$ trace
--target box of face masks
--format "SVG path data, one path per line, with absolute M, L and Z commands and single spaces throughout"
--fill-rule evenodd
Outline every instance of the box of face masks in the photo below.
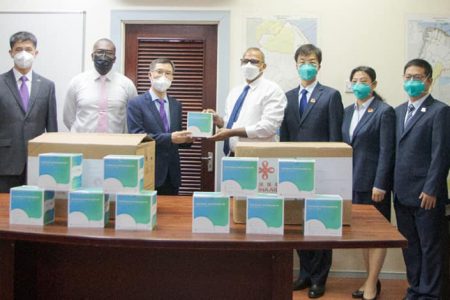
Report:
M 96 188 L 89 189 L 82 189 L 69 192 L 68 197 L 68 227 L 82 227 L 103 228 L 108 223 L 109 217 L 109 196 L 100 189 Z
M 275 194 L 259 194 L 261 195 L 247 197 L 247 209 L 246 232 L 248 234 L 272 234 L 283 235 L 284 231 L 284 198 Z
M 144 156 L 138 155 L 109 155 L 104 157 L 104 174 L 103 189 L 105 193 L 139 193 L 144 187 Z
M 304 236 L 342 236 L 342 225 L 343 203 L 343 199 L 338 195 L 316 195 L 313 197 L 305 199 L 304 220 Z
M 55 201 L 54 197 L 55 193 L 52 191 L 47 191 L 35 186 L 28 186 L 24 185 L 24 186 L 15 187 L 10 189 L 10 224 L 35 225 L 45 225 L 54 222 L 55 214 Z
M 299 159 L 278 159 L 278 174 L 277 193 L 283 197 L 294 198 L 305 198 L 311 196 L 315 193 L 315 160 Z
M 46 190 L 61 191 L 70 191 L 81 187 L 82 181 L 82 169 L 83 155 L 79 153 L 44 153 L 39 155 L 39 169 L 38 186 Z
M 213 132 L 213 114 L 209 113 L 195 112 L 187 112 L 187 131 L 190 131 L 192 133 L 192 137 L 208 137 L 212 136 Z
M 151 230 L 155 229 L 157 222 L 157 191 L 148 191 L 144 190 L 135 194 L 127 194 L 119 193 L 116 197 L 116 215 L 115 228 L 119 230 Z
M 199 233 L 229 233 L 230 229 L 230 198 L 218 192 L 195 192 L 193 196 L 193 204 L 192 211 L 193 215 L 192 232 Z
M 238 197 L 239 196 L 243 196 L 254 195 L 258 193 L 258 158 L 232 157 L 224 157 L 222 160 L 222 171 L 221 192 L 227 195 Z

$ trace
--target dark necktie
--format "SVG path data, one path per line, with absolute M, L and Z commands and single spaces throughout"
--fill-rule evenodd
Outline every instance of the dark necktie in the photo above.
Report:
M 301 118 L 306 109 L 307 105 L 307 95 L 308 91 L 305 89 L 304 88 L 301 92 L 301 96 L 300 100 L 299 109 L 300 118 Z
M 408 106 L 406 119 L 405 120 L 404 127 L 405 129 L 407 125 L 411 118 L 412 118 L 414 110 L 415 110 L 415 108 L 413 104 L 409 104 Z
M 164 126 L 165 132 L 169 132 L 169 125 L 165 109 L 164 107 L 165 103 L 164 99 L 158 99 L 157 101 L 159 102 L 160 106 L 159 113 Z
M 231 114 L 226 126 L 226 128 L 230 129 L 237 120 L 239 116 L 240 111 L 242 107 L 242 105 L 247 95 L 248 91 L 250 87 L 249 85 L 246 85 L 243 90 L 239 97 L 234 106 Z M 225 139 L 224 141 L 224 145 L 223 150 L 226 156 L 230 153 L 229 139 Z
M 22 82 L 19 90 L 23 105 L 25 111 L 29 110 L 28 109 L 29 99 L 29 92 L 28 88 L 26 84 L 26 81 L 28 81 L 28 79 L 26 76 L 22 76 L 20 79 Z

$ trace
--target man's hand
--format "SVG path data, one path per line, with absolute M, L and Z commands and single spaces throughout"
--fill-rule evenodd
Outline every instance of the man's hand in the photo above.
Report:
M 421 208 L 423 208 L 427 210 L 434 208 L 435 208 L 436 204 L 436 198 L 435 196 L 431 196 L 423 192 L 422 192 L 419 197 L 420 200 L 421 198 Z
M 217 130 L 216 134 L 208 138 L 208 140 L 217 141 L 221 141 L 226 139 L 232 136 L 232 129 L 222 128 Z
M 213 109 L 205 109 L 201 112 L 205 113 L 209 113 L 213 114 L 213 124 L 217 126 L 219 128 L 223 128 L 224 126 L 224 122 L 223 118 L 218 115 Z
M 385 191 L 383 191 L 379 189 L 374 187 L 372 190 L 372 200 L 375 202 L 381 202 L 385 197 Z
M 171 137 L 172 143 L 176 144 L 191 143 L 193 142 L 192 135 L 191 137 L 192 133 L 189 131 L 175 131 L 177 132 L 172 132 Z

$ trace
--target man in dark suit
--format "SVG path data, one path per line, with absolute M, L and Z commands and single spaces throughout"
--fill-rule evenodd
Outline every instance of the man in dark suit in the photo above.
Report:
M 22 185 L 26 183 L 27 144 L 29 140 L 45 132 L 57 131 L 57 119 L 55 89 L 54 83 L 32 71 L 32 64 L 38 53 L 36 36 L 28 32 L 18 32 L 10 37 L 10 48 L 9 52 L 14 61 L 14 67 L 6 73 L 0 75 L 0 192 L 8 193 L 11 187 Z
M 343 106 L 340 93 L 336 90 L 320 84 L 316 79 L 317 73 L 320 69 L 322 57 L 321 50 L 312 44 L 305 44 L 298 48 L 294 56 L 301 81 L 300 86 L 286 93 L 288 103 L 285 111 L 284 118 L 280 130 L 280 141 L 301 141 L 306 142 L 319 141 L 323 142 L 334 141 L 342 141 L 341 129 L 343 117 Z M 309 287 L 309 298 L 320 298 L 325 292 L 325 286 L 332 260 L 332 250 L 297 250 L 300 260 L 300 271 L 298 279 L 293 284 L 293 290 L 300 290 Z
M 128 129 L 130 133 L 146 133 L 156 141 L 156 160 L 155 183 L 158 194 L 177 195 L 181 182 L 180 158 L 178 150 L 179 146 L 184 147 L 189 147 L 192 140 L 189 131 L 181 131 L 182 123 L 182 104 L 174 98 L 167 95 L 166 91 L 170 86 L 173 79 L 175 67 L 173 63 L 169 59 L 159 58 L 152 61 L 150 65 L 149 78 L 151 82 L 151 87 L 149 91 L 129 101 L 127 108 L 127 117 Z
M 447 198 L 447 190 L 446 179 L 449 168 L 449 129 L 450 121 L 449 106 L 433 98 L 429 93 L 432 82 L 432 66 L 423 59 L 413 59 L 407 63 L 404 69 L 404 88 L 409 97 L 408 101 L 396 108 L 396 154 L 394 177 L 394 201 L 397 219 L 398 229 L 408 239 L 408 247 L 402 250 L 406 266 L 409 286 L 405 299 L 440 299 L 441 277 L 443 260 L 441 243 L 444 238 L 444 209 Z

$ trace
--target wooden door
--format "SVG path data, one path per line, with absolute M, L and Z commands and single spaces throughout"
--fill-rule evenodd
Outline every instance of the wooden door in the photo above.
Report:
M 125 75 L 134 81 L 139 94 L 146 92 L 151 86 L 148 77 L 149 65 L 154 58 L 165 57 L 171 59 L 175 65 L 174 80 L 168 94 L 178 99 L 183 105 L 183 128 L 186 128 L 186 117 L 188 111 L 200 111 L 204 108 L 215 108 L 216 104 L 217 70 L 217 25 L 192 25 L 170 24 L 127 24 L 125 28 Z M 180 188 L 180 194 L 189 195 L 196 191 L 214 191 L 214 142 L 198 139 L 190 149 L 180 149 L 182 178 L 182 184 Z

